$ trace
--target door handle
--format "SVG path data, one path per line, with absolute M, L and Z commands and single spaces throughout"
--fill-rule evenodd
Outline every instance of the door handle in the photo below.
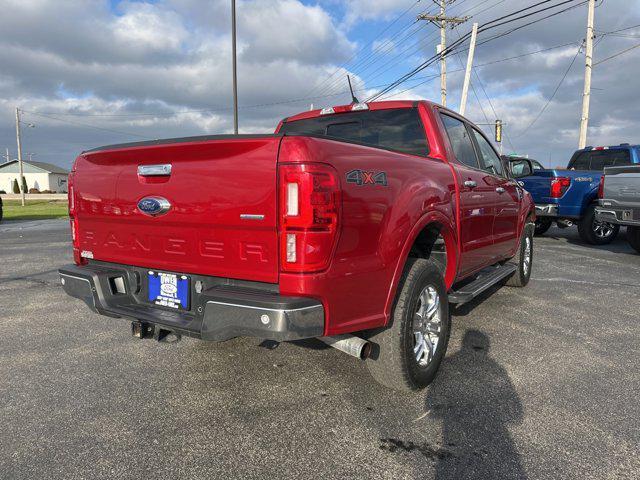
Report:
M 477 183 L 475 181 L 471 180 L 468 180 L 464 182 L 464 186 L 469 188 L 473 188 L 477 187 Z
M 496 190 L 496 192 L 500 194 L 505 193 L 506 190 L 502 187 L 498 187 L 494 190 Z
M 172 164 L 158 164 L 156 165 L 139 165 L 137 169 L 138 175 L 143 177 L 160 176 L 171 176 Z

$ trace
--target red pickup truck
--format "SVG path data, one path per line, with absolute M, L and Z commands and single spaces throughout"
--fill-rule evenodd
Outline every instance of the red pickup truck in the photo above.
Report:
M 463 304 L 498 282 L 524 287 L 531 274 L 534 207 L 531 196 L 509 177 L 496 151 L 478 128 L 452 111 L 426 101 L 389 101 L 355 104 L 305 112 L 283 120 L 274 134 L 190 137 L 108 146 L 84 152 L 76 159 L 69 180 L 69 208 L 75 264 L 59 269 L 63 289 L 103 316 L 132 318 L 132 333 L 139 338 L 187 335 L 204 340 L 221 341 L 242 335 L 277 341 L 316 338 L 365 360 L 373 376 L 383 384 L 400 390 L 422 388 L 431 382 L 446 352 L 450 329 L 449 303 Z

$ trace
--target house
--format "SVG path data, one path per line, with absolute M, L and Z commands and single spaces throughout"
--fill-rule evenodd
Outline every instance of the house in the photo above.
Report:
M 69 172 L 63 168 L 49 163 L 30 161 L 23 161 L 23 171 L 28 190 L 34 188 L 40 191 L 48 190 L 56 192 L 66 192 Z M 13 193 L 13 183 L 16 179 L 20 184 L 19 163 L 16 159 L 8 162 L 0 164 L 0 189 L 9 193 Z

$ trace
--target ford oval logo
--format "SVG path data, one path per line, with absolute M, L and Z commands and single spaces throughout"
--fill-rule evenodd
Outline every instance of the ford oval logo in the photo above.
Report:
M 140 211 L 145 214 L 151 216 L 156 216 L 161 215 L 166 213 L 170 210 L 171 206 L 170 202 L 164 198 L 160 197 L 145 197 L 138 201 L 137 206 Z

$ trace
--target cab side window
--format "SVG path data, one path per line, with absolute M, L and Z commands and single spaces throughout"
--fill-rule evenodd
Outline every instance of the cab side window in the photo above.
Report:
M 441 118 L 448 136 L 456 158 L 458 161 L 473 168 L 479 168 L 478 161 L 473 144 L 468 131 L 464 123 L 457 119 L 441 113 Z
M 500 158 L 492 147 L 482 134 L 475 129 L 471 128 L 472 133 L 475 139 L 479 152 L 480 167 L 481 169 L 498 176 L 504 176 L 503 166 Z

